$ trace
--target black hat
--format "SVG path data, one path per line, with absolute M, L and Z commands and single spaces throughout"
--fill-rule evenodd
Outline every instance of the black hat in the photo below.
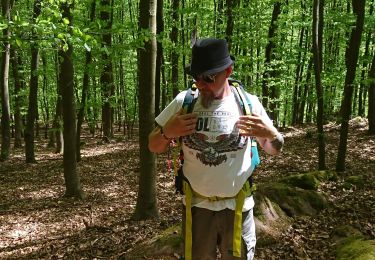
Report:
M 210 75 L 222 71 L 231 65 L 234 61 L 234 57 L 229 54 L 228 46 L 226 40 L 220 39 L 206 38 L 208 39 L 201 39 L 197 40 L 192 49 L 192 57 L 191 64 L 185 67 L 186 73 L 194 77 L 203 74 Z

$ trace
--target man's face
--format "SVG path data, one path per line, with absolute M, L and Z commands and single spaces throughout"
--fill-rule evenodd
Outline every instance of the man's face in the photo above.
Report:
M 203 107 L 206 108 L 210 107 L 210 106 L 215 98 L 217 98 L 222 91 L 226 79 L 226 75 L 225 71 L 221 71 L 221 72 L 215 74 L 209 75 L 200 75 L 195 78 L 197 87 L 199 90 L 201 94 L 201 102 Z

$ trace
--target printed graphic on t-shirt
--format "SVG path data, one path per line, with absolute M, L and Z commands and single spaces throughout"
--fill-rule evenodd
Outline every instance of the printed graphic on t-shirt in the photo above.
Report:
M 227 160 L 227 152 L 236 151 L 243 148 L 247 142 L 247 138 L 240 135 L 238 129 L 234 126 L 237 119 L 232 112 L 224 111 L 195 111 L 198 115 L 198 121 L 196 127 L 196 133 L 184 137 L 183 140 L 186 146 L 197 151 L 196 157 L 205 165 L 214 166 L 219 165 Z

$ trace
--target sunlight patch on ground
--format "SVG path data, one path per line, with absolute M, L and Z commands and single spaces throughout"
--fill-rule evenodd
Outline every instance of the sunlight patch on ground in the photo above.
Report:
M 116 144 L 112 144 L 104 146 L 98 146 L 94 149 L 89 148 L 87 149 L 82 149 L 81 152 L 82 156 L 88 157 L 91 156 L 97 156 L 115 152 L 118 151 L 123 151 L 124 149 L 123 145 L 122 145 L 118 143 L 114 143 Z
M 47 188 L 35 191 L 25 191 L 28 189 L 24 187 L 20 187 L 16 189 L 22 191 L 22 193 L 19 193 L 19 198 L 21 199 L 25 199 L 29 198 L 33 200 L 38 200 L 48 198 L 55 198 L 59 196 L 60 192 L 60 191 L 51 188 Z

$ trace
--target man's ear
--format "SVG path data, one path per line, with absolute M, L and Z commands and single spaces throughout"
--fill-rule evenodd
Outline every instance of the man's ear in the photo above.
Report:
M 229 66 L 229 67 L 225 69 L 226 74 L 226 78 L 229 78 L 233 71 L 232 65 Z

